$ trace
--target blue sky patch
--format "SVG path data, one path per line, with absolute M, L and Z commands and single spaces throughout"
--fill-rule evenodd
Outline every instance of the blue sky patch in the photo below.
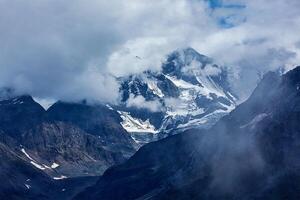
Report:
M 222 1 L 224 0 L 204 0 L 207 1 L 210 7 L 210 8 L 215 9 L 222 8 L 237 9 L 244 9 L 246 6 L 242 4 L 227 4 Z
M 246 22 L 246 17 L 244 17 L 241 13 L 242 10 L 246 8 L 246 5 L 235 3 L 237 4 L 232 3 L 230 4 L 226 3 L 222 0 L 205 0 L 208 4 L 212 11 L 212 16 L 214 15 L 214 11 L 218 10 L 219 9 L 227 9 L 231 11 L 230 14 L 229 14 L 222 16 L 215 16 L 216 18 L 216 20 L 219 26 L 223 28 L 231 28 L 236 26 L 242 23 Z

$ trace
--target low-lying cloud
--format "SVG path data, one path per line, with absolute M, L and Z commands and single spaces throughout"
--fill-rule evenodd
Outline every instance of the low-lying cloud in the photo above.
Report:
M 146 109 L 152 112 L 157 112 L 162 111 L 162 104 L 157 100 L 146 101 L 146 99 L 142 96 L 140 95 L 136 96 L 130 95 L 129 99 L 126 102 L 126 106 L 129 107 L 133 107 L 141 109 Z

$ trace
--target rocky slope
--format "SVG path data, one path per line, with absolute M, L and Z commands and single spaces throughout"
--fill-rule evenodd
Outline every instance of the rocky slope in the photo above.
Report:
M 300 118 L 300 66 L 281 77 L 273 73 L 267 74 L 247 101 L 240 105 L 227 116 L 223 117 L 218 123 L 208 130 L 190 130 L 183 134 L 179 134 L 144 146 L 130 159 L 122 165 L 109 168 L 94 186 L 77 196 L 77 199 L 120 199 L 124 200 L 129 199 L 293 199 L 299 199 L 300 189 L 300 130 L 299 126 Z
M 13 151 L 17 155 L 21 157 L 37 169 L 46 173 L 54 179 L 61 179 L 69 177 L 101 175 L 107 168 L 115 164 L 119 164 L 127 159 L 136 151 L 135 143 L 120 124 L 121 119 L 117 113 L 101 105 L 90 106 L 83 103 L 68 103 L 58 102 L 46 111 L 29 96 L 21 96 L 0 101 L 0 118 L 1 142 Z
M 16 154 L 10 149 L 6 146 L 0 142 L 0 157 L 1 161 L 0 166 L 0 175 L 2 182 L 0 189 L 0 199 L 30 199 L 31 196 L 38 197 L 42 199 L 45 194 L 47 186 L 48 188 L 51 184 L 51 180 L 44 173 L 39 171 L 39 170 L 32 167 L 31 164 L 25 162 Z M 33 190 L 29 190 L 32 186 Z
M 14 200 L 20 199 L 24 200 L 39 199 L 72 199 L 72 197 L 85 188 L 95 183 L 97 178 L 93 177 L 79 178 L 74 178 L 62 180 L 55 180 L 50 177 L 42 171 L 34 166 L 25 159 L 20 155 L 16 154 L 16 152 L 8 147 L 4 144 L 0 142 L 0 160 L 1 158 L 0 167 L 0 175 L 2 182 L 0 185 L 0 199 L 10 199 Z

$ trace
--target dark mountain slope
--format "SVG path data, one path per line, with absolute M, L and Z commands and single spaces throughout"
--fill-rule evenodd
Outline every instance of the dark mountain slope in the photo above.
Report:
M 163 199 L 299 199 L 300 189 L 300 127 L 300 67 L 297 68 L 280 77 L 273 73 L 267 74 L 248 100 L 225 117 L 209 130 L 200 132 L 196 130 L 188 131 L 184 136 L 180 134 L 142 147 L 131 159 L 119 166 L 113 167 L 106 171 L 95 186 L 89 188 L 84 192 L 77 196 L 77 199 Z
M 35 126 L 43 121 L 45 111 L 42 106 L 41 106 L 33 100 L 31 96 L 22 96 L 4 100 L 0 101 L 0 128 L 6 133 L 10 136 L 18 140 L 21 136 L 24 130 L 27 130 Z
M 0 185 L 0 199 L 20 200 L 43 199 L 47 200 L 52 199 L 70 199 L 79 192 L 90 185 L 96 182 L 96 177 L 77 178 L 73 178 L 64 180 L 54 180 L 50 177 L 41 171 L 42 170 L 37 169 L 12 150 L 5 145 L 0 142 L 0 160 L 1 158 L 0 167 L 0 179 L 3 181 Z
M 50 107 L 46 114 L 50 120 L 63 122 L 75 125 L 86 132 L 95 136 L 101 139 L 102 143 L 108 148 L 114 149 L 120 151 L 124 150 L 123 154 L 125 157 L 131 154 L 132 148 L 135 144 L 128 133 L 123 128 L 120 124 L 122 120 L 117 112 L 110 109 L 105 106 L 101 105 L 90 106 L 90 105 L 83 104 L 67 103 L 59 102 Z
M 58 102 L 46 111 L 29 96 L 22 96 L 0 101 L 0 128 L 1 134 L 0 141 L 25 160 L 30 163 L 38 169 L 45 172 L 56 179 L 78 176 L 87 176 L 100 175 L 110 166 L 123 162 L 131 156 L 135 151 L 135 143 L 124 129 L 120 126 L 120 118 L 118 114 L 104 106 L 91 106 L 79 103 L 66 103 Z
M 58 192 L 58 188 L 53 187 L 55 182 L 52 180 L 45 174 L 39 170 L 34 168 L 30 164 L 23 161 L 20 157 L 7 147 L 0 142 L 0 160 L 1 158 L 0 167 L 0 175 L 2 182 L 0 186 L 0 199 L 30 199 L 34 198 L 43 199 L 47 199 L 48 188 L 52 189 L 54 193 Z

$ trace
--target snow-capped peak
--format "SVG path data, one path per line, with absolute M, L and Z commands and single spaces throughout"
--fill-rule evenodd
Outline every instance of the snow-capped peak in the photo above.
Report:
M 237 99 L 231 90 L 228 81 L 228 72 L 225 68 L 215 64 L 211 58 L 200 54 L 192 48 L 177 50 L 168 55 L 166 60 L 162 65 L 162 72 L 153 72 L 149 71 L 139 74 L 121 78 L 121 86 L 120 90 L 122 94 L 122 101 L 121 105 L 118 109 L 122 112 L 128 112 L 135 121 L 146 122 L 153 130 L 166 133 L 174 132 L 177 129 L 185 129 L 193 126 L 197 126 L 206 128 L 211 126 L 222 116 L 234 109 L 235 103 Z M 143 97 L 145 105 L 148 102 L 156 102 L 162 106 L 159 110 L 141 110 L 142 106 L 126 103 L 134 97 Z M 128 125 L 128 117 L 123 117 L 122 125 L 129 133 L 133 130 L 141 130 L 141 128 Z M 134 131 L 135 135 L 138 131 Z

